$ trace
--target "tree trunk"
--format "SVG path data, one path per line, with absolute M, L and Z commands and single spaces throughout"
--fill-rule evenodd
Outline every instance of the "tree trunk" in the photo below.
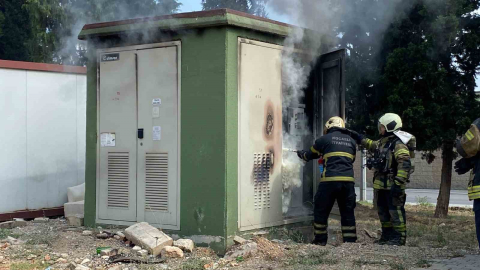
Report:
M 444 142 L 442 148 L 442 167 L 441 182 L 439 194 L 437 199 L 437 203 L 435 212 L 434 217 L 439 218 L 446 217 L 448 214 L 448 210 L 450 198 L 451 185 L 452 173 L 452 167 L 454 154 L 453 150 L 454 142 Z

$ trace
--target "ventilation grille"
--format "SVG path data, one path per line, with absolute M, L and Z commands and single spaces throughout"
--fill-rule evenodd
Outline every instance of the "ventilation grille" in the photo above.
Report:
M 168 153 L 146 153 L 146 175 L 145 179 L 146 179 L 145 202 L 146 200 L 145 209 L 147 211 L 168 211 Z
M 109 152 L 108 155 L 108 204 L 107 202 L 108 207 L 120 208 L 127 209 L 129 208 L 129 152 Z
M 271 161 L 271 157 L 270 153 L 254 153 L 254 206 L 255 210 L 266 209 L 270 208 L 270 178 L 269 180 L 270 173 Z

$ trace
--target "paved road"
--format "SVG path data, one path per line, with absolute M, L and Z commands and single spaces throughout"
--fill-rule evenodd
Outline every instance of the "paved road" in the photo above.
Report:
M 428 269 L 433 270 L 476 270 L 480 269 L 480 255 L 467 255 L 464 257 L 455 258 L 447 260 L 434 260 L 431 267 L 427 268 L 419 268 L 414 270 L 424 270 Z
M 427 189 L 406 189 L 407 197 L 407 203 L 411 203 L 414 204 L 419 202 L 419 198 L 424 198 L 426 197 L 429 203 L 436 204 L 437 199 L 439 190 Z M 472 202 L 468 201 L 467 190 L 452 190 L 450 200 L 450 206 L 472 207 Z M 373 201 L 373 188 L 367 188 L 367 201 Z M 359 187 L 356 187 L 356 192 L 358 201 L 360 198 L 360 191 Z

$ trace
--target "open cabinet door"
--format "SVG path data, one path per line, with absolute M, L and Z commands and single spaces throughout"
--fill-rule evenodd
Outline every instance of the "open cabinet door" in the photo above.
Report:
M 315 68 L 317 74 L 316 91 L 316 95 L 315 99 L 317 103 L 315 114 L 316 121 L 315 126 L 315 138 L 318 138 L 323 135 L 324 129 L 324 125 L 328 119 L 334 116 L 339 116 L 345 119 L 345 59 L 346 51 L 345 49 L 341 49 L 322 55 Z M 317 182 L 314 188 L 318 188 L 318 184 L 320 180 L 320 174 L 315 167 L 315 178 Z M 340 215 L 337 203 L 336 202 L 331 214 Z

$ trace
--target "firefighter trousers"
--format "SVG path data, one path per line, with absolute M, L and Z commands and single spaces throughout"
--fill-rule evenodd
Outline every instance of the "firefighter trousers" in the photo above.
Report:
M 476 228 L 477 240 L 479 244 L 479 250 L 480 248 L 480 199 L 475 199 L 474 201 L 474 205 L 473 209 L 475 214 L 475 222 Z
M 354 210 L 356 206 L 356 197 L 354 185 L 354 182 L 347 182 L 333 181 L 331 182 L 321 182 L 316 193 L 314 203 L 314 222 L 315 240 L 319 242 L 327 242 L 328 238 L 328 217 L 334 205 L 335 201 L 337 201 L 341 216 L 341 221 L 343 241 L 346 242 L 354 242 L 357 240 Z
M 397 240 L 401 243 L 405 245 L 407 233 L 406 228 L 406 217 L 405 208 L 406 194 L 404 193 L 397 197 L 392 197 L 390 191 L 391 190 L 383 190 L 375 189 L 375 195 L 374 193 L 379 218 L 381 223 L 382 229 L 382 240 Z

